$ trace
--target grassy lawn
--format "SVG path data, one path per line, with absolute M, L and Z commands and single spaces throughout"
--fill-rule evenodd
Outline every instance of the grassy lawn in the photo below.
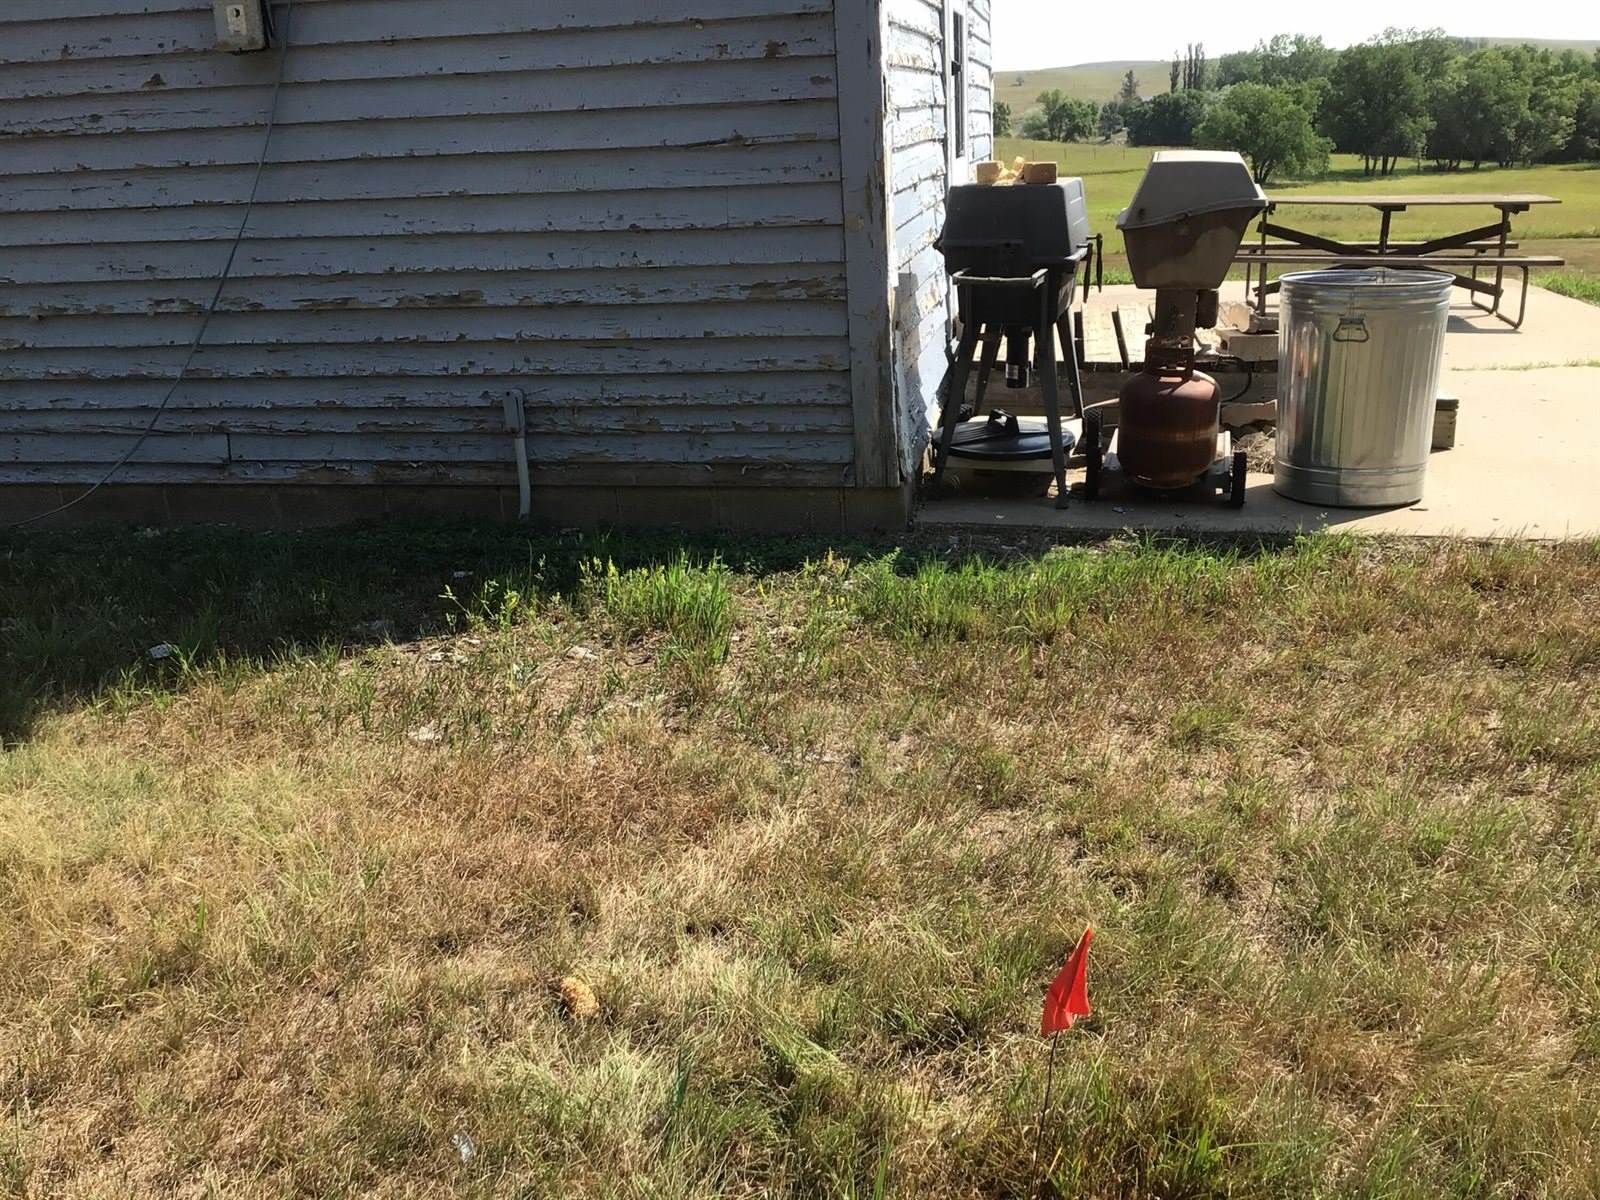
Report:
M 351 533 L 91 533 L 0 540 L 0 1100 L 0 1196 L 1028 1196 L 1046 1050 L 1036 1035 L 1041 991 L 1086 922 L 1095 924 L 1090 1019 L 1064 1038 L 1042 1156 L 1059 1196 L 1595 1197 L 1600 1189 L 1600 546 L 1405 548 L 1325 539 L 1244 551 L 1133 543 L 991 557 L 796 543 L 542 538 L 500 528 L 403 526 Z M 552 986 L 569 976 L 593 988 L 599 1012 L 575 1018 Z
M 1313 194 L 1532 192 L 1558 197 L 1560 205 L 1541 206 L 1513 218 L 1513 230 L 1527 253 L 1562 255 L 1570 265 L 1564 273 L 1536 275 L 1536 283 L 1593 301 L 1600 276 L 1600 164 L 1569 164 L 1445 173 L 1406 167 L 1387 178 L 1366 178 L 1356 156 L 1334 155 L 1329 173 L 1318 180 L 1275 180 L 1267 190 L 1272 195 Z M 1092 228 L 1107 235 L 1108 262 L 1120 271 L 1125 264 L 1115 226 L 1115 215 L 1128 204 L 1153 150 L 1115 145 L 1068 144 L 1000 138 L 996 154 L 1008 163 L 1015 156 L 1059 162 L 1063 173 L 1084 177 Z M 1342 240 L 1373 240 L 1378 234 L 1379 214 L 1366 208 L 1296 207 L 1279 211 L 1281 223 Z M 1394 216 L 1393 237 L 1416 240 L 1457 231 L 1473 223 L 1490 224 L 1497 217 L 1493 209 L 1412 209 Z

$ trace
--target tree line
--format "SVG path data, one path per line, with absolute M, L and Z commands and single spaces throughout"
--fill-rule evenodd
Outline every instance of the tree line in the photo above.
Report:
M 1063 141 L 1113 137 L 1125 131 L 1131 145 L 1228 147 L 1244 153 L 1260 183 L 1281 172 L 1304 176 L 1324 170 L 1331 150 L 1360 155 L 1368 175 L 1389 175 L 1402 160 L 1431 161 L 1438 169 L 1600 159 L 1600 49 L 1589 55 L 1524 45 L 1491 46 L 1427 31 L 1391 29 L 1362 44 L 1338 52 L 1311 35 L 1280 35 L 1212 61 L 1198 42 L 1172 58 L 1166 93 L 1142 99 L 1134 72 L 1127 72 L 1118 95 L 1102 104 L 1073 100 L 1057 90 L 1043 93 L 1020 127 L 1021 136 Z M 996 105 L 996 135 L 1011 133 L 1011 113 L 1006 105 Z

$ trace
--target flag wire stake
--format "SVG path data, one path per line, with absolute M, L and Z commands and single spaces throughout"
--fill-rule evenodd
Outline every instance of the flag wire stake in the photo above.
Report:
M 1050 1111 L 1053 1086 L 1053 1075 L 1057 1049 L 1060 1038 L 1060 1031 L 1056 1030 L 1051 1037 L 1051 1043 L 1047 1063 L 1047 1073 L 1042 1104 L 1039 1119 L 1037 1123 L 1032 1156 L 1033 1168 L 1037 1180 L 1036 1195 L 1042 1195 L 1043 1187 L 1043 1178 L 1039 1171 L 1039 1156 L 1044 1125 Z

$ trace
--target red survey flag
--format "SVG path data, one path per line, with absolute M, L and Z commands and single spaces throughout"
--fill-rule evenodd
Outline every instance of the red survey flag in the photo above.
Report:
M 1041 1035 L 1046 1036 L 1064 1029 L 1070 1029 L 1077 1017 L 1090 1015 L 1091 1010 L 1087 995 L 1086 976 L 1088 951 L 1092 936 L 1092 928 L 1087 928 L 1062 969 L 1052 982 L 1045 996 L 1041 1024 Z

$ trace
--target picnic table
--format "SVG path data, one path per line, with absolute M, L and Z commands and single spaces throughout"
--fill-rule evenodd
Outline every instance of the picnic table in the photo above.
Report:
M 1472 293 L 1474 306 L 1519 328 L 1525 313 L 1529 271 L 1534 267 L 1564 266 L 1564 260 L 1554 256 L 1519 256 L 1509 253 L 1520 247 L 1511 239 L 1512 217 L 1535 206 L 1560 203 L 1557 198 L 1535 193 L 1405 194 L 1293 194 L 1270 198 L 1259 225 L 1260 244 L 1242 246 L 1236 260 L 1247 266 L 1247 287 L 1255 286 L 1258 308 L 1264 308 L 1266 295 L 1279 289 L 1268 277 L 1271 265 L 1364 265 L 1378 259 L 1391 266 L 1449 269 L 1457 284 Z M 1272 221 L 1276 209 L 1289 206 L 1367 207 L 1380 213 L 1377 241 L 1350 242 L 1322 236 Z M 1492 207 L 1498 211 L 1498 220 L 1422 241 L 1395 241 L 1390 238 L 1393 214 L 1412 208 L 1472 208 Z M 1500 312 L 1506 270 L 1522 271 L 1522 303 L 1514 320 Z M 1480 267 L 1494 269 L 1493 281 L 1478 278 Z M 1478 294 L 1490 297 L 1488 305 L 1478 303 Z M 1261 269 L 1260 284 L 1253 282 L 1255 269 Z

